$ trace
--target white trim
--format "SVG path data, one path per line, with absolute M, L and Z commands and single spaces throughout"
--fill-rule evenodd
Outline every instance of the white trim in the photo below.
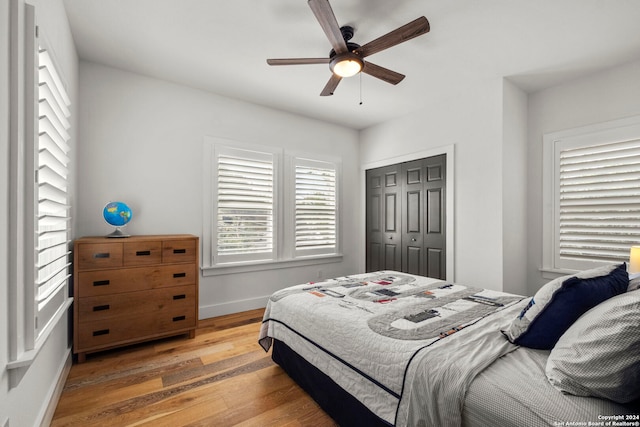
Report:
M 446 224 L 446 273 L 447 281 L 455 282 L 455 251 L 454 247 L 455 241 L 455 159 L 455 144 L 442 146 L 375 161 L 369 163 L 361 164 L 360 169 L 361 206 L 360 213 L 360 218 L 366 218 L 366 170 L 392 165 L 439 155 L 446 154 L 446 177 L 447 181 L 445 194 L 446 200 L 447 217 Z M 361 229 L 361 249 L 366 247 L 366 223 L 362 220 Z M 363 249 L 359 263 L 359 271 L 366 271 L 366 251 Z
M 45 427 L 50 426 L 65 385 L 65 384 L 73 363 L 73 358 L 70 348 L 67 352 L 67 356 L 58 371 L 57 379 L 56 383 L 51 385 L 53 386 L 49 395 L 48 404 L 45 409 L 43 415 L 39 418 L 41 419 L 40 426 Z
M 304 257 L 300 257 L 293 259 L 287 259 L 272 261 L 256 261 L 241 263 L 230 263 L 213 266 L 202 266 L 201 269 L 203 276 L 215 276 L 239 273 L 270 270 L 297 267 L 341 262 L 343 258 L 342 254 L 327 255 Z
M 25 153 L 24 142 L 24 50 L 21 46 L 24 40 L 24 13 L 19 0 L 11 0 L 9 7 L 10 36 L 9 81 L 9 168 L 8 245 L 10 249 L 8 255 L 8 326 L 9 348 L 8 361 L 14 361 L 25 351 L 25 334 L 23 318 L 24 314 L 24 259 L 22 255 L 24 251 L 24 231 L 25 227 L 24 200 L 25 196 L 22 190 L 25 186 L 24 157 Z
M 52 331 L 63 317 L 67 315 L 67 311 L 73 302 L 73 298 L 67 298 L 57 311 L 41 334 L 41 338 L 35 341 L 34 348 L 24 352 L 17 358 L 8 362 L 5 368 L 10 371 L 30 366 L 36 358 L 40 351 L 44 346 Z
M 247 299 L 232 301 L 219 304 L 214 304 L 206 306 L 200 306 L 199 311 L 199 319 L 206 319 L 224 315 L 242 312 L 266 307 L 269 299 L 269 295 L 264 296 Z

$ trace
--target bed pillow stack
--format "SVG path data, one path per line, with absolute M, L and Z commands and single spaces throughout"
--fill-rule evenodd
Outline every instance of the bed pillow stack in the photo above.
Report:
M 608 399 L 620 403 L 630 402 L 640 397 L 640 291 L 633 290 L 614 297 L 591 309 L 576 321 L 561 337 L 551 352 L 546 364 L 546 374 L 549 381 L 555 388 L 563 392 L 579 396 L 594 396 Z
M 544 285 L 530 300 L 528 304 L 517 317 L 503 333 L 512 343 L 523 346 L 538 349 L 552 349 L 560 338 L 579 317 L 592 308 L 604 301 L 615 296 L 626 292 L 629 285 L 629 279 L 626 269 L 626 264 L 606 266 L 581 272 L 577 274 L 558 278 Z

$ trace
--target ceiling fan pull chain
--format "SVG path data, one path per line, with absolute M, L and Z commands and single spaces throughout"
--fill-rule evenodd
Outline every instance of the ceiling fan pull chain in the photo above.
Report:
M 362 96 L 362 73 L 360 73 L 359 75 L 360 83 L 359 81 L 360 89 L 360 100 L 359 105 L 363 105 Z

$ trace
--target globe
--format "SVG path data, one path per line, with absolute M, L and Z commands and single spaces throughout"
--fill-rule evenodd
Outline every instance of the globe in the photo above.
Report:
M 110 202 L 106 204 L 103 210 L 103 216 L 106 222 L 117 228 L 114 232 L 108 235 L 108 237 L 128 237 L 128 235 L 122 232 L 119 227 L 121 227 L 129 223 L 132 217 L 132 211 L 127 204 L 117 201 L 115 202 Z

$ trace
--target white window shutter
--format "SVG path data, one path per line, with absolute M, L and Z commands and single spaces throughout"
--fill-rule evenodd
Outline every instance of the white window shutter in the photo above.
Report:
M 67 184 L 69 156 L 70 101 L 47 50 L 40 50 L 38 54 L 38 126 L 36 166 L 36 189 L 37 199 L 35 276 L 37 313 L 37 337 L 42 332 L 67 300 L 70 259 L 69 245 L 70 241 L 70 225 Z
M 267 259 L 273 257 L 274 247 L 274 162 L 272 154 L 237 150 L 224 150 L 216 155 L 217 183 L 217 215 L 216 219 L 217 235 L 216 253 L 220 260 L 237 261 L 248 259 Z
M 295 249 L 297 254 L 335 253 L 337 248 L 337 172 L 334 164 L 302 159 L 295 159 Z
M 559 178 L 557 221 L 557 255 L 562 259 L 581 260 L 585 261 L 620 262 L 628 260 L 630 246 L 640 243 L 640 139 L 624 139 L 616 141 L 594 144 L 568 144 L 560 145 L 558 174 Z

